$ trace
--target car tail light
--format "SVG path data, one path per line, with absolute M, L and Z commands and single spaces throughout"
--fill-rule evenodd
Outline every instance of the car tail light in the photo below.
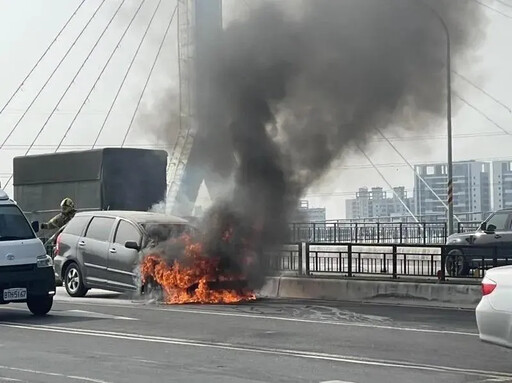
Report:
M 484 278 L 484 279 L 482 282 L 482 292 L 483 296 L 489 295 L 490 294 L 494 291 L 497 286 L 497 283 L 493 281 L 488 278 Z
M 54 251 L 54 255 L 56 256 L 60 254 L 60 246 L 61 242 L 62 234 L 59 234 L 57 238 L 55 247 Z

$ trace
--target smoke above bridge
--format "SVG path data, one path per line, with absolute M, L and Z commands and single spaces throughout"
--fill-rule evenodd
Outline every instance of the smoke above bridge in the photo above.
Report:
M 288 220 L 305 191 L 328 170 L 332 162 L 349 149 L 364 147 L 377 128 L 383 131 L 390 127 L 423 130 L 437 120 L 444 127 L 446 76 L 446 37 L 436 11 L 449 25 L 453 60 L 472 56 L 483 37 L 486 22 L 481 7 L 469 1 L 373 0 L 311 0 L 307 1 L 261 2 L 242 20 L 232 22 L 223 31 L 221 49 L 205 60 L 213 72 L 213 83 L 198 90 L 208 94 L 209 122 L 206 135 L 215 139 L 201 141 L 204 166 L 222 176 L 224 182 L 233 181 L 233 188 L 222 198 L 214 202 L 204 221 L 206 252 L 230 259 L 235 266 L 239 263 L 242 248 L 262 255 L 264 249 L 286 242 Z M 218 250 L 218 240 L 228 228 L 232 229 L 233 251 Z M 251 269 L 251 280 L 257 285 L 267 260 L 261 258 Z M 236 160 L 234 169 L 225 161 L 215 161 L 227 153 L 233 153 Z

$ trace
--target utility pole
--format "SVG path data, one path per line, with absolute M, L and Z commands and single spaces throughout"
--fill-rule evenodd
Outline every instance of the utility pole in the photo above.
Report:
M 448 26 L 442 16 L 424 0 L 420 0 L 421 3 L 431 11 L 441 24 L 445 33 L 446 39 L 446 101 L 447 107 L 446 111 L 447 125 L 447 147 L 447 194 L 448 216 L 448 234 L 450 235 L 454 233 L 454 218 L 453 195 L 453 158 L 452 115 L 452 100 L 451 77 L 451 40 Z

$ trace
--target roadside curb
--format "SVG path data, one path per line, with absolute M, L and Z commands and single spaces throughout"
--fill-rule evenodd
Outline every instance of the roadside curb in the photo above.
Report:
M 269 277 L 258 295 L 264 298 L 286 298 L 365 302 L 383 303 L 435 307 L 470 309 L 475 309 L 481 298 L 480 285 L 473 285 L 430 283 L 417 283 L 397 281 L 379 280 L 374 281 L 366 280 L 333 279 L 321 278 L 277 277 Z

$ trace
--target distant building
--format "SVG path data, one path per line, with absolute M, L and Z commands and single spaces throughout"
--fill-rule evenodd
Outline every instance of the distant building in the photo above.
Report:
M 509 208 L 512 208 L 512 162 L 508 161 L 496 161 L 492 163 L 492 166 L 493 204 L 494 210 Z
M 454 212 L 460 220 L 481 220 L 491 209 L 491 195 L 490 164 L 485 162 L 472 161 L 454 162 L 453 169 Z M 438 220 L 445 221 L 447 216 L 446 206 L 431 192 L 430 187 L 445 204 L 447 200 L 447 164 L 424 164 L 414 166 L 416 171 L 414 182 L 414 188 L 415 214 L 425 220 Z M 423 183 L 417 173 L 426 181 Z
M 388 218 L 408 216 L 407 208 L 412 209 L 413 204 L 412 199 L 408 197 L 404 186 L 394 188 L 390 197 L 381 187 L 374 187 L 370 190 L 367 188 L 360 188 L 355 199 L 346 200 L 346 218 L 351 220 L 373 218 Z M 404 202 L 407 207 L 404 206 Z
M 292 218 L 292 222 L 303 223 L 317 222 L 321 222 L 326 221 L 326 208 L 309 208 L 309 201 L 301 200 L 298 208 L 295 214 Z

